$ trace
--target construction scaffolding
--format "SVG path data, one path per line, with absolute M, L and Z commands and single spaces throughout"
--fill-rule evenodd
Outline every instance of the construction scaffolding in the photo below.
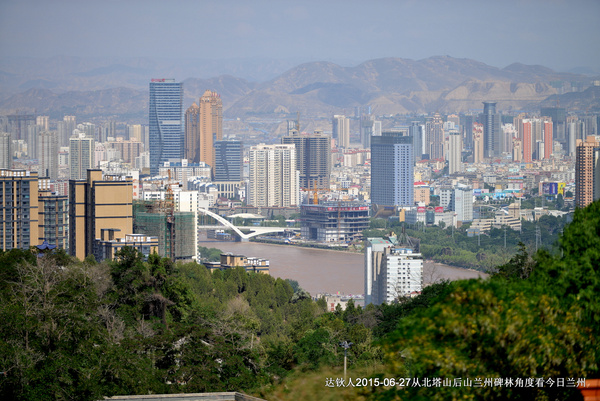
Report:
M 168 257 L 174 260 L 190 260 L 196 253 L 195 216 L 193 212 L 175 212 L 169 207 L 168 202 L 158 201 L 143 201 L 134 203 L 133 224 L 134 233 L 144 234 L 158 237 L 159 241 L 158 254 L 163 257 Z

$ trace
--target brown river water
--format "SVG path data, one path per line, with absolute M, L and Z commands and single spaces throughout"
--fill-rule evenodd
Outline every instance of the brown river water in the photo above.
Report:
M 246 256 L 263 258 L 270 261 L 270 276 L 295 280 L 313 296 L 320 293 L 356 295 L 364 293 L 364 261 L 363 254 L 338 251 L 298 247 L 286 245 L 281 245 L 246 242 L 233 242 L 208 240 L 204 237 L 200 242 L 200 246 L 211 248 L 217 248 L 223 251 Z M 454 280 L 487 277 L 487 274 L 472 270 L 455 267 L 429 261 L 424 262 L 424 283 L 427 284 L 442 279 Z

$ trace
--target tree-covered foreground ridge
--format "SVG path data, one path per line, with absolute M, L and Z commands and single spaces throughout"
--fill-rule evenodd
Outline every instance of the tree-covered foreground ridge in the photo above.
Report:
M 0 254 L 0 400 L 99 400 L 110 395 L 223 391 L 242 391 L 270 400 L 414 400 L 489 399 L 556 400 L 581 399 L 574 385 L 581 379 L 599 378 L 600 336 L 600 201 L 584 209 L 576 211 L 554 250 L 528 255 L 524 247 L 506 264 L 498 267 L 489 279 L 437 283 L 425 288 L 420 296 L 389 305 L 356 307 L 351 302 L 345 310 L 327 311 L 325 301 L 313 301 L 296 283 L 235 269 L 211 273 L 199 263 L 175 264 L 154 254 L 147 262 L 135 251 L 125 248 L 114 262 L 77 261 L 60 252 L 40 256 L 37 251 L 14 250 Z M 340 341 L 350 341 L 347 379 L 343 377 L 344 354 Z

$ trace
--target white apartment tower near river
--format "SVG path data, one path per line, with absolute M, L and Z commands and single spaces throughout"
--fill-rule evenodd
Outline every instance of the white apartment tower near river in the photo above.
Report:
M 299 173 L 296 169 L 296 152 L 295 145 L 291 144 L 270 145 L 260 144 L 249 148 L 249 183 L 248 204 L 259 207 L 284 207 L 297 206 L 299 202 Z

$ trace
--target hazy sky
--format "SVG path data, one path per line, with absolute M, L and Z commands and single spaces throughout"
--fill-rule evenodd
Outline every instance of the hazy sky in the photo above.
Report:
M 291 59 L 359 62 L 380 57 L 396 57 L 419 59 L 440 55 L 474 59 L 498 67 L 504 67 L 514 62 L 543 65 L 561 71 L 581 65 L 600 69 L 600 0 L 471 0 L 438 1 L 428 0 L 405 1 L 399 0 L 318 0 L 238 0 L 174 0 L 168 1 L 146 0 L 0 0 L 0 57 L 19 56 L 47 57 L 55 55 L 82 56 L 136 56 L 221 59 L 255 57 Z

